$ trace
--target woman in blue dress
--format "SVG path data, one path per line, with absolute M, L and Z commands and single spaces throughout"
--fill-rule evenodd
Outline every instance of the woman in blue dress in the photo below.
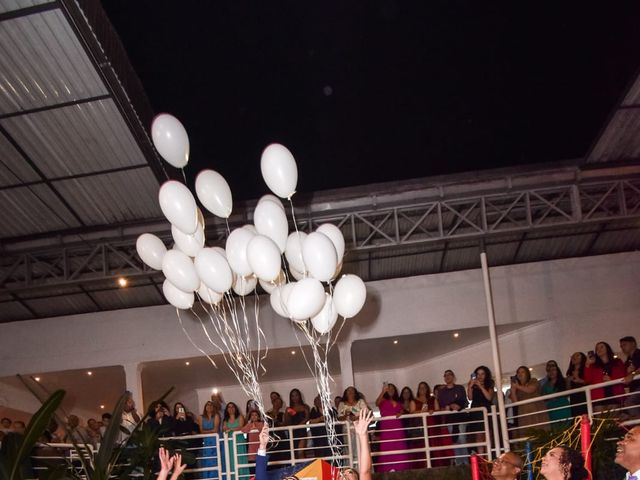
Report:
M 217 434 L 220 429 L 220 416 L 213 402 L 209 401 L 204 406 L 203 414 L 199 418 L 200 431 L 204 434 Z M 217 460 L 217 437 L 211 436 L 203 437 L 203 448 L 200 455 L 200 468 L 216 467 L 218 465 Z M 217 471 L 213 470 L 201 472 L 201 478 L 218 478 Z
M 234 472 L 236 466 L 234 456 L 234 451 L 238 458 L 238 463 L 243 464 L 247 463 L 247 450 L 246 443 L 242 434 L 242 429 L 245 424 L 245 419 L 237 406 L 234 402 L 228 402 L 225 408 L 223 427 L 223 431 L 227 436 L 227 446 L 229 454 L 229 469 L 233 478 L 235 478 Z M 234 480 L 245 480 L 249 478 L 249 469 L 245 467 L 238 469 L 239 478 Z M 237 436 L 235 432 L 241 432 Z

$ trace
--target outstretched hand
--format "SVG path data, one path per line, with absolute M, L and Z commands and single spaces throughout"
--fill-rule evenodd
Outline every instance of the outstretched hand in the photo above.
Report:
M 170 455 L 168 450 L 160 446 L 159 453 L 159 457 L 161 465 L 161 471 L 168 473 L 171 469 L 174 463 L 174 458 L 176 457 Z
M 359 412 L 358 419 L 354 424 L 354 428 L 357 435 L 367 435 L 368 427 L 371 421 L 372 421 L 373 415 L 372 411 L 366 408 L 364 408 Z
M 186 468 L 187 466 L 186 464 L 182 464 L 182 457 L 180 453 L 176 453 L 172 458 L 174 461 L 174 468 L 173 473 L 171 477 L 171 480 L 176 480 L 183 472 Z
M 269 427 L 267 422 L 265 422 L 259 435 L 259 448 L 262 449 L 266 449 L 269 439 Z

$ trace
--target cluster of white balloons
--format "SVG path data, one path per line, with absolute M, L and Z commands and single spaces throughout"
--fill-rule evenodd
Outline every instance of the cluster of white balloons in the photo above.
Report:
M 335 285 L 332 296 L 326 292 L 324 283 L 333 282 L 339 275 L 345 250 L 345 240 L 339 228 L 329 223 L 322 224 L 312 233 L 289 231 L 287 218 L 281 198 L 290 200 L 296 190 L 298 173 L 294 156 L 281 144 L 271 144 L 261 154 L 261 172 L 266 184 L 275 195 L 267 194 L 260 199 L 254 211 L 253 223 L 235 229 L 229 234 L 224 248 L 206 246 L 204 218 L 190 190 L 180 182 L 170 180 L 162 185 L 159 192 L 160 207 L 172 226 L 173 248 L 169 251 L 158 237 L 149 233 L 141 234 L 136 245 L 139 256 L 150 267 L 162 271 L 166 278 L 162 289 L 168 302 L 180 309 L 192 309 L 195 291 L 203 301 L 213 305 L 218 303 L 230 289 L 242 297 L 255 290 L 257 283 L 269 294 L 272 307 L 280 315 L 298 322 L 306 322 L 309 318 L 320 335 L 330 331 L 339 315 L 350 319 L 362 309 L 366 296 L 365 284 L 356 275 L 343 275 Z M 188 163 L 189 143 L 185 129 L 174 116 L 163 114 L 156 117 L 152 126 L 152 138 L 159 153 L 173 166 L 182 167 Z M 224 177 L 214 170 L 204 170 L 198 174 L 195 184 L 197 198 L 206 210 L 221 218 L 229 218 L 233 208 L 231 191 Z M 289 282 L 285 273 L 287 268 L 293 279 Z

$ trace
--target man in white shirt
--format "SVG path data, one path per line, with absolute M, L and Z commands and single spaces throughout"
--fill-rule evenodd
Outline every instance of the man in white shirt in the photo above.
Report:
M 627 480 L 640 480 L 640 425 L 637 425 L 627 432 L 623 439 L 617 443 L 615 462 L 628 470 L 627 476 Z

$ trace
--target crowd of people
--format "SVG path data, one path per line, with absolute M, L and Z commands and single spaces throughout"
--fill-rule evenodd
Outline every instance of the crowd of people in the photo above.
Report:
M 456 447 L 464 442 L 477 444 L 471 449 L 482 454 L 485 431 L 483 416 L 478 408 L 489 409 L 496 401 L 497 392 L 491 370 L 483 365 L 475 369 L 466 385 L 458 384 L 453 370 L 445 370 L 442 383 L 431 388 L 427 382 L 419 382 L 414 392 L 408 385 L 400 389 L 386 381 L 374 402 L 382 418 L 371 432 L 375 471 L 382 472 L 426 467 L 424 430 L 426 426 L 431 447 L 440 447 L 431 453 L 431 466 L 446 466 L 455 458 L 464 458 L 472 451 Z M 271 407 L 264 419 L 253 400 L 249 400 L 242 410 L 233 400 L 225 403 L 220 392 L 213 393 L 200 414 L 192 413 L 184 403 L 177 401 L 171 409 L 164 401 L 157 401 L 149 406 L 146 416 L 139 413 L 131 396 L 126 399 L 121 426 L 130 431 L 145 417 L 148 426 L 162 436 L 180 437 L 200 434 L 241 432 L 246 435 L 227 435 L 227 441 L 220 448 L 236 452 L 238 461 L 243 464 L 256 462 L 261 432 L 266 423 L 269 427 L 306 426 L 294 429 L 290 439 L 286 429 L 279 429 L 279 438 L 271 452 L 272 460 L 289 460 L 291 444 L 296 459 L 332 456 L 325 425 L 325 412 L 319 397 L 315 397 L 312 408 L 306 404 L 300 391 L 295 388 L 290 390 L 287 405 L 279 392 L 270 392 Z M 640 353 L 635 338 L 628 336 L 620 339 L 621 359 L 606 342 L 599 342 L 586 354 L 579 352 L 573 354 L 564 373 L 555 360 L 546 363 L 546 376 L 539 381 L 526 366 L 519 367 L 513 377 L 505 399 L 509 404 L 550 394 L 566 392 L 553 398 L 530 402 L 512 407 L 510 415 L 511 433 L 516 436 L 533 426 L 537 428 L 550 428 L 587 411 L 584 393 L 574 391 L 579 387 L 620 379 L 618 383 L 593 389 L 591 393 L 594 411 L 623 407 L 621 412 L 630 417 L 638 417 L 640 402 L 640 380 L 632 380 L 640 367 Z M 65 429 L 49 428 L 46 440 L 51 443 L 90 443 L 97 447 L 112 416 L 106 412 L 99 420 L 90 418 L 84 427 L 76 415 L 69 415 Z M 354 421 L 370 407 L 362 393 L 352 385 L 334 400 L 331 417 L 340 421 Z M 212 436 L 193 440 L 194 446 L 201 449 L 199 468 L 213 467 L 225 458 L 224 452 L 217 451 L 217 442 Z M 24 431 L 24 422 L 2 418 L 2 434 Z M 405 416 L 412 414 L 439 412 L 450 412 L 446 415 Z M 557 459 L 568 453 L 556 452 Z M 232 471 L 234 455 L 229 455 Z M 123 433 L 118 441 L 123 441 L 127 436 Z M 406 449 L 421 453 L 405 453 Z

